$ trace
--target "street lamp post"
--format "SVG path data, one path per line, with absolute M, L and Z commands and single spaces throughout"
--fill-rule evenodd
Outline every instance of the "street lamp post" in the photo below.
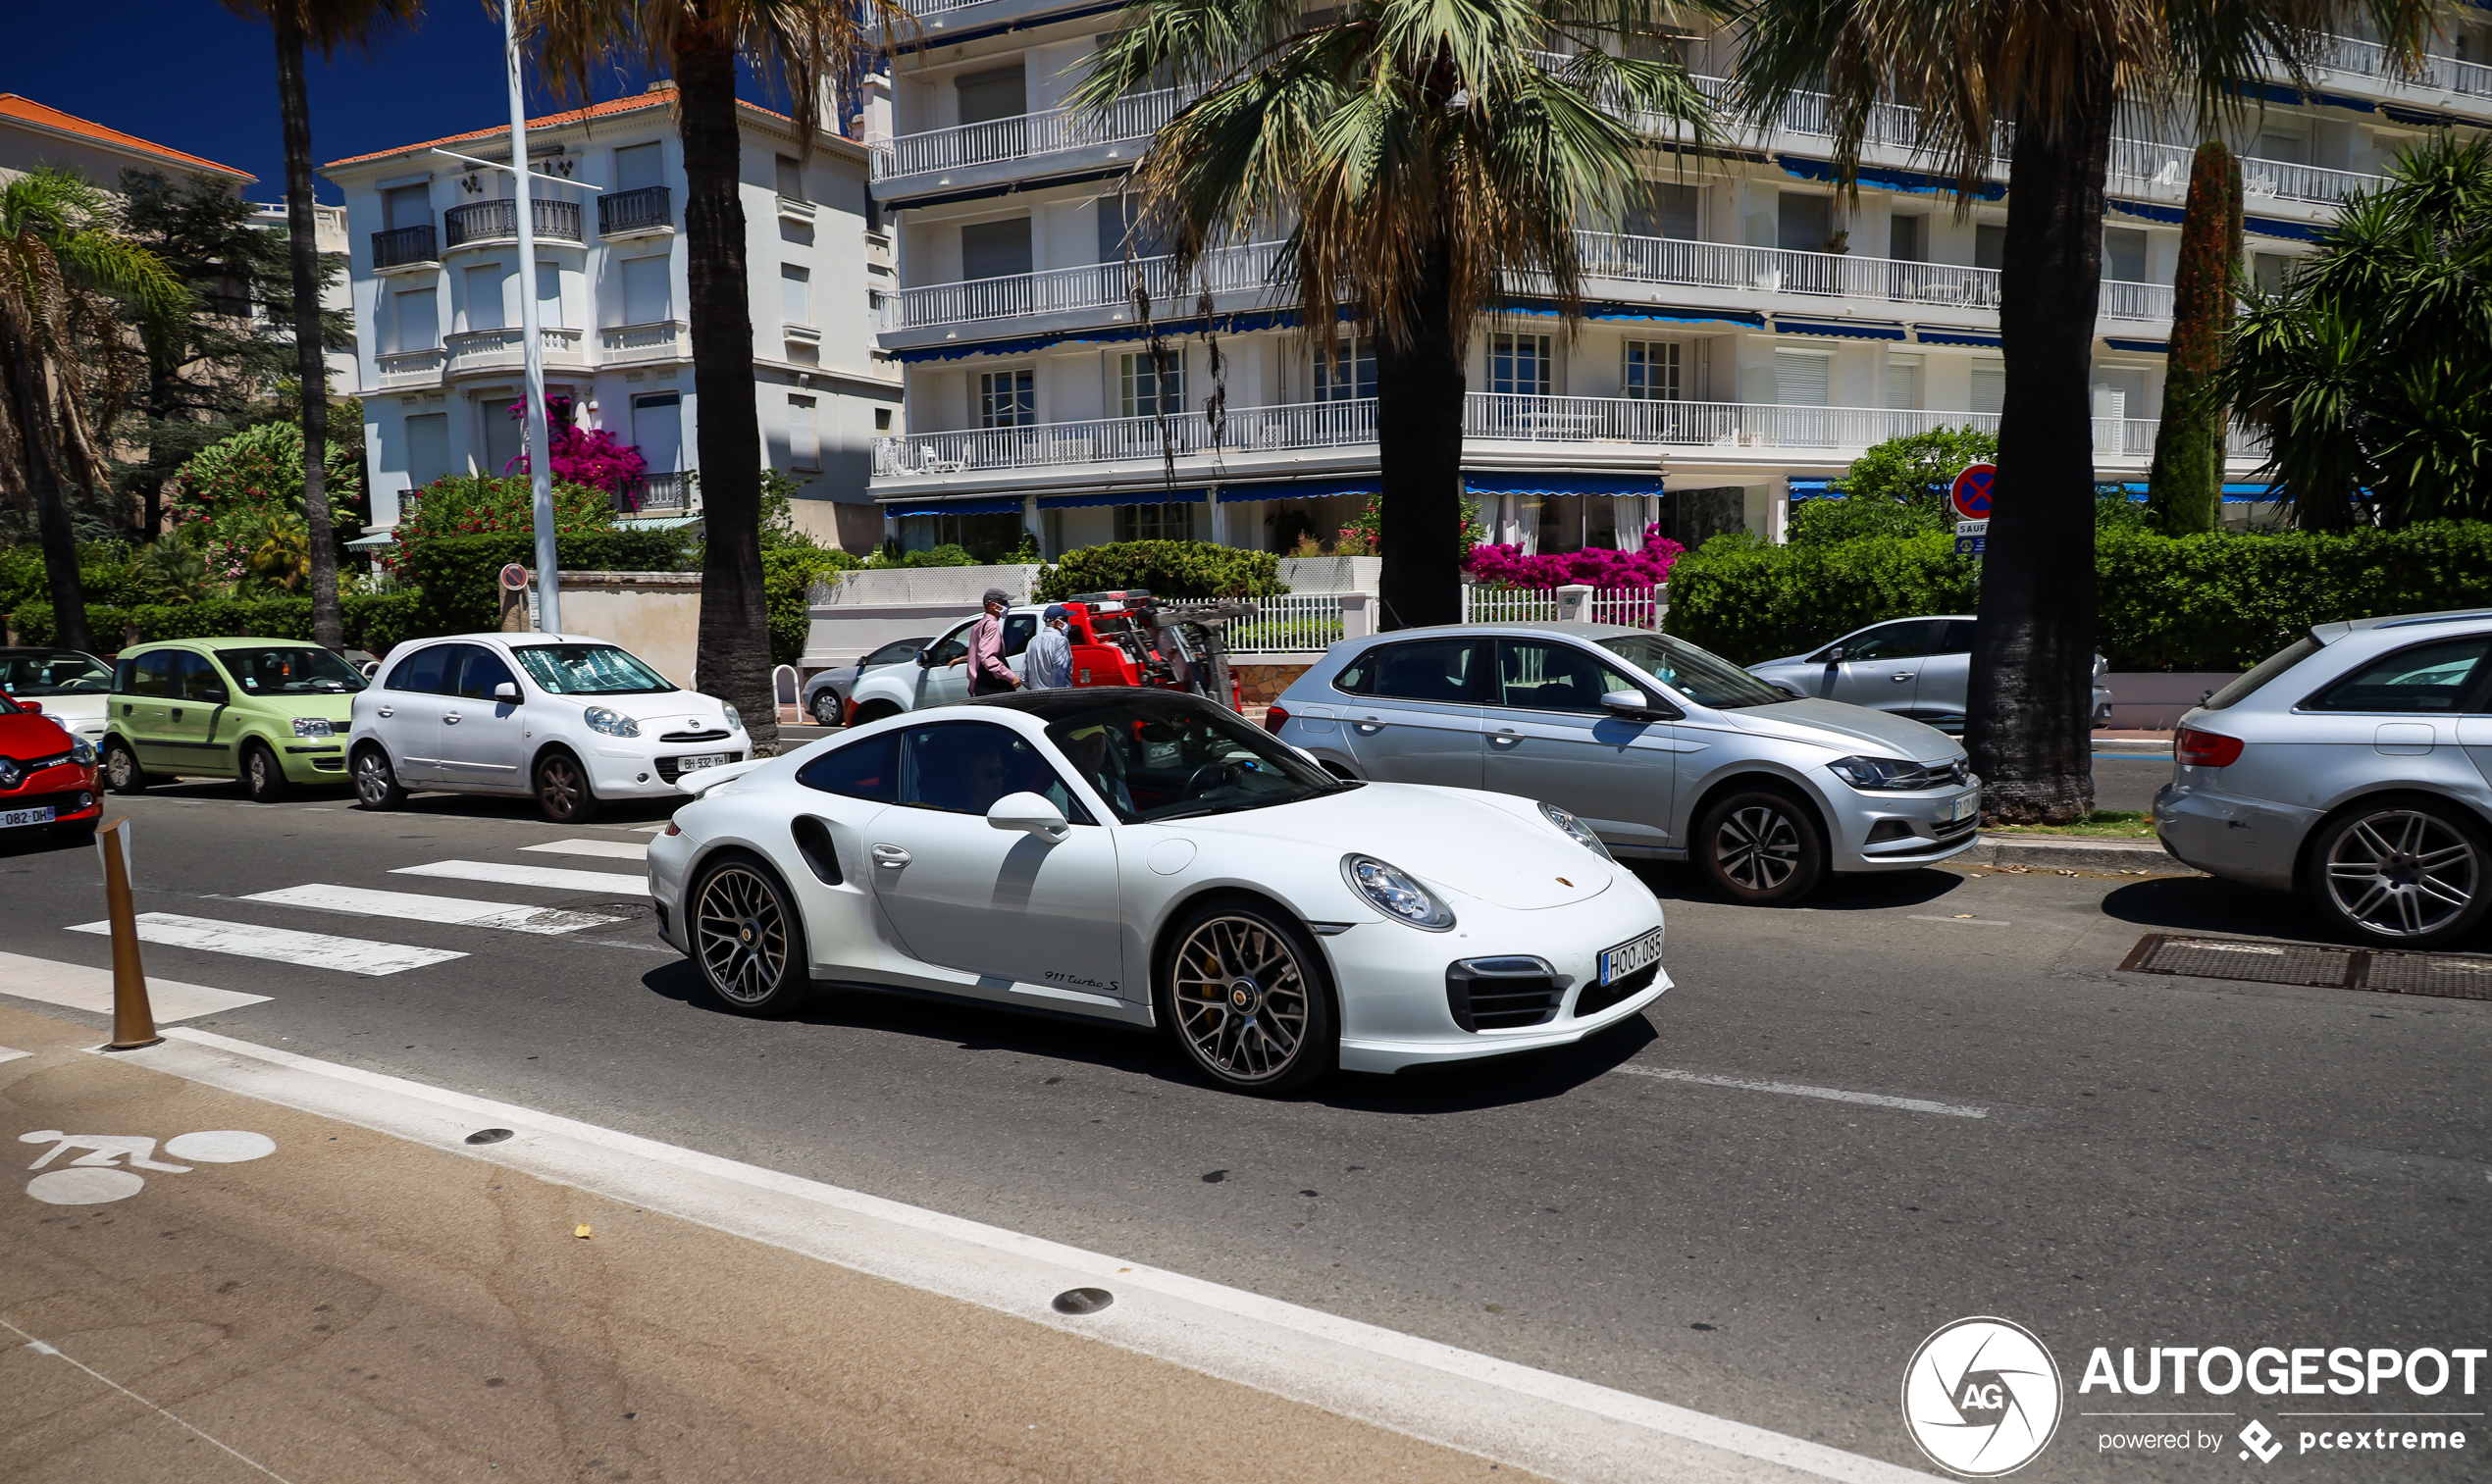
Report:
M 533 225 L 532 187 L 528 160 L 523 70 L 515 19 L 516 0 L 503 0 L 506 75 L 511 117 L 511 162 L 523 344 L 528 449 L 534 510 L 541 630 L 560 632 L 558 564 L 550 483 L 550 437 L 546 408 L 538 280 Z

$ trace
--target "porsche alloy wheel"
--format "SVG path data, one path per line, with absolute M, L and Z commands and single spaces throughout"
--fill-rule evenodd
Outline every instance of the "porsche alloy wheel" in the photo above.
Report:
M 732 857 L 705 870 L 693 893 L 690 922 L 695 957 L 710 990 L 731 1008 L 750 1015 L 784 1010 L 806 987 L 807 977 L 802 933 L 786 890 L 756 862 Z
M 1300 1086 L 1331 1067 L 1338 1052 L 1329 993 L 1314 947 L 1296 927 L 1254 907 L 1234 906 L 1201 913 L 1178 931 L 1163 974 L 1164 1007 L 1175 1036 L 1197 1065 L 1220 1082 L 1241 1089 L 1275 1093 Z

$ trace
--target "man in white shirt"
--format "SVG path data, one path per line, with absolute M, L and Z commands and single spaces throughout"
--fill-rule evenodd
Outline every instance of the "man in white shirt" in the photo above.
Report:
M 1067 609 L 1062 604 L 1051 604 L 1043 612 L 1041 629 L 1028 645 L 1025 662 L 1024 686 L 1028 691 L 1069 688 L 1071 666 Z

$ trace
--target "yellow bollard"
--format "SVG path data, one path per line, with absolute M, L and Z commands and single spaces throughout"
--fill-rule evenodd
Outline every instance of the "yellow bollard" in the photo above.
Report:
M 124 817 L 98 828 L 95 841 L 102 859 L 111 934 L 114 976 L 114 1028 L 110 1050 L 135 1049 L 162 1043 L 163 1038 L 157 1034 L 139 951 L 130 869 L 130 821 Z

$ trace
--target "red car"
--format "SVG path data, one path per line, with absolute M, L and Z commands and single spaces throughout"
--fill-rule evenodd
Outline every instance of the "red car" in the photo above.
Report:
M 45 829 L 61 843 L 76 844 L 91 839 L 102 812 L 95 772 L 97 755 L 92 744 L 72 735 L 63 724 L 42 714 L 38 703 L 0 695 L 0 840 L 16 837 L 21 830 Z

